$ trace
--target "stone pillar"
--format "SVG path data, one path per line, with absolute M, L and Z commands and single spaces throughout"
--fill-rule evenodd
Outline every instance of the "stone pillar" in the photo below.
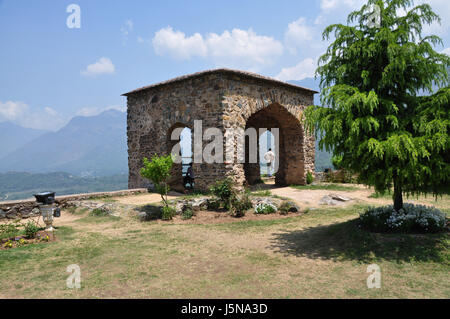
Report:
M 257 182 L 261 180 L 260 173 L 260 166 L 259 161 L 260 163 L 259 148 L 259 137 L 257 137 L 257 143 L 256 150 L 257 154 L 256 159 L 256 163 L 251 163 L 250 160 L 250 139 L 246 136 L 245 143 L 245 157 L 244 170 L 245 178 L 247 182 L 249 185 L 253 185 L 257 183 Z

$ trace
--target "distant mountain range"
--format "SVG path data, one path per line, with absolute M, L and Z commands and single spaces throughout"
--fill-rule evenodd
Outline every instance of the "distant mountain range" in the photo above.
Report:
M 6 154 L 0 157 L 0 172 L 17 171 L 36 173 L 44 173 L 61 171 L 80 176 L 104 176 L 128 173 L 127 155 L 126 114 L 115 110 L 108 110 L 96 116 L 86 117 L 75 117 L 64 127 L 56 132 L 47 132 L 25 129 L 5 122 L 0 127 L 1 142 L 5 145 L 4 150 Z M 7 140 L 15 140 L 15 146 L 7 143 Z M 7 153 L 8 147 L 11 151 Z
M 14 124 L 9 122 L 2 122 L 0 125 L 0 159 L 8 154 L 9 154 L 40 136 L 48 132 L 46 131 L 33 129 L 29 128 L 25 128 Z
M 31 197 L 35 194 L 44 191 L 54 191 L 58 196 L 61 195 L 109 191 L 127 189 L 128 185 L 128 174 L 123 174 L 101 177 L 79 177 L 67 173 L 61 172 L 37 174 L 18 172 L 10 172 L 8 173 L 0 173 L 0 201 L 22 199 Z

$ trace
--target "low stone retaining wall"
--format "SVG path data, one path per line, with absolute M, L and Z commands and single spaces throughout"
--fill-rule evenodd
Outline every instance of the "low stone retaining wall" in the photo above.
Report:
M 22 200 L 0 202 L 0 220 L 6 218 L 10 219 L 27 218 L 40 215 L 39 214 L 38 204 L 35 199 L 28 199 Z M 124 196 L 143 193 L 147 193 L 147 188 L 140 188 L 138 189 L 122 190 L 118 191 L 90 193 L 69 195 L 60 196 L 56 196 L 55 201 L 57 206 L 61 208 L 65 208 L 69 202 L 75 201 L 86 200 L 94 198 Z
M 324 172 L 315 172 L 315 181 L 318 182 L 322 182 L 326 180 L 326 173 Z

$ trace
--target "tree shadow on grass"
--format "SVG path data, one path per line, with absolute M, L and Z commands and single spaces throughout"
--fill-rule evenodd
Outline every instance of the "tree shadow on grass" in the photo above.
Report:
M 449 254 L 448 233 L 430 234 L 389 234 L 373 233 L 360 229 L 357 224 L 357 220 L 351 220 L 343 223 L 313 227 L 301 230 L 287 231 L 280 233 L 275 233 L 272 246 L 275 250 L 284 254 L 319 259 L 342 260 L 353 260 L 365 263 L 384 259 L 390 261 L 400 262 L 419 261 L 428 261 L 448 263 Z

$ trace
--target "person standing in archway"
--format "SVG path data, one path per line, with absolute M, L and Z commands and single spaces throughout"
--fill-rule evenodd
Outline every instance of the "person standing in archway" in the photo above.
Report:
M 193 189 L 194 175 L 193 169 L 192 167 L 193 163 L 192 162 L 190 163 L 183 181 L 185 188 L 188 183 L 189 185 L 191 190 Z
M 270 147 L 268 151 L 264 155 L 264 159 L 266 162 L 267 167 L 267 171 L 268 177 L 271 177 L 272 173 L 273 165 L 275 158 L 275 156 L 274 151 L 273 153 Z

